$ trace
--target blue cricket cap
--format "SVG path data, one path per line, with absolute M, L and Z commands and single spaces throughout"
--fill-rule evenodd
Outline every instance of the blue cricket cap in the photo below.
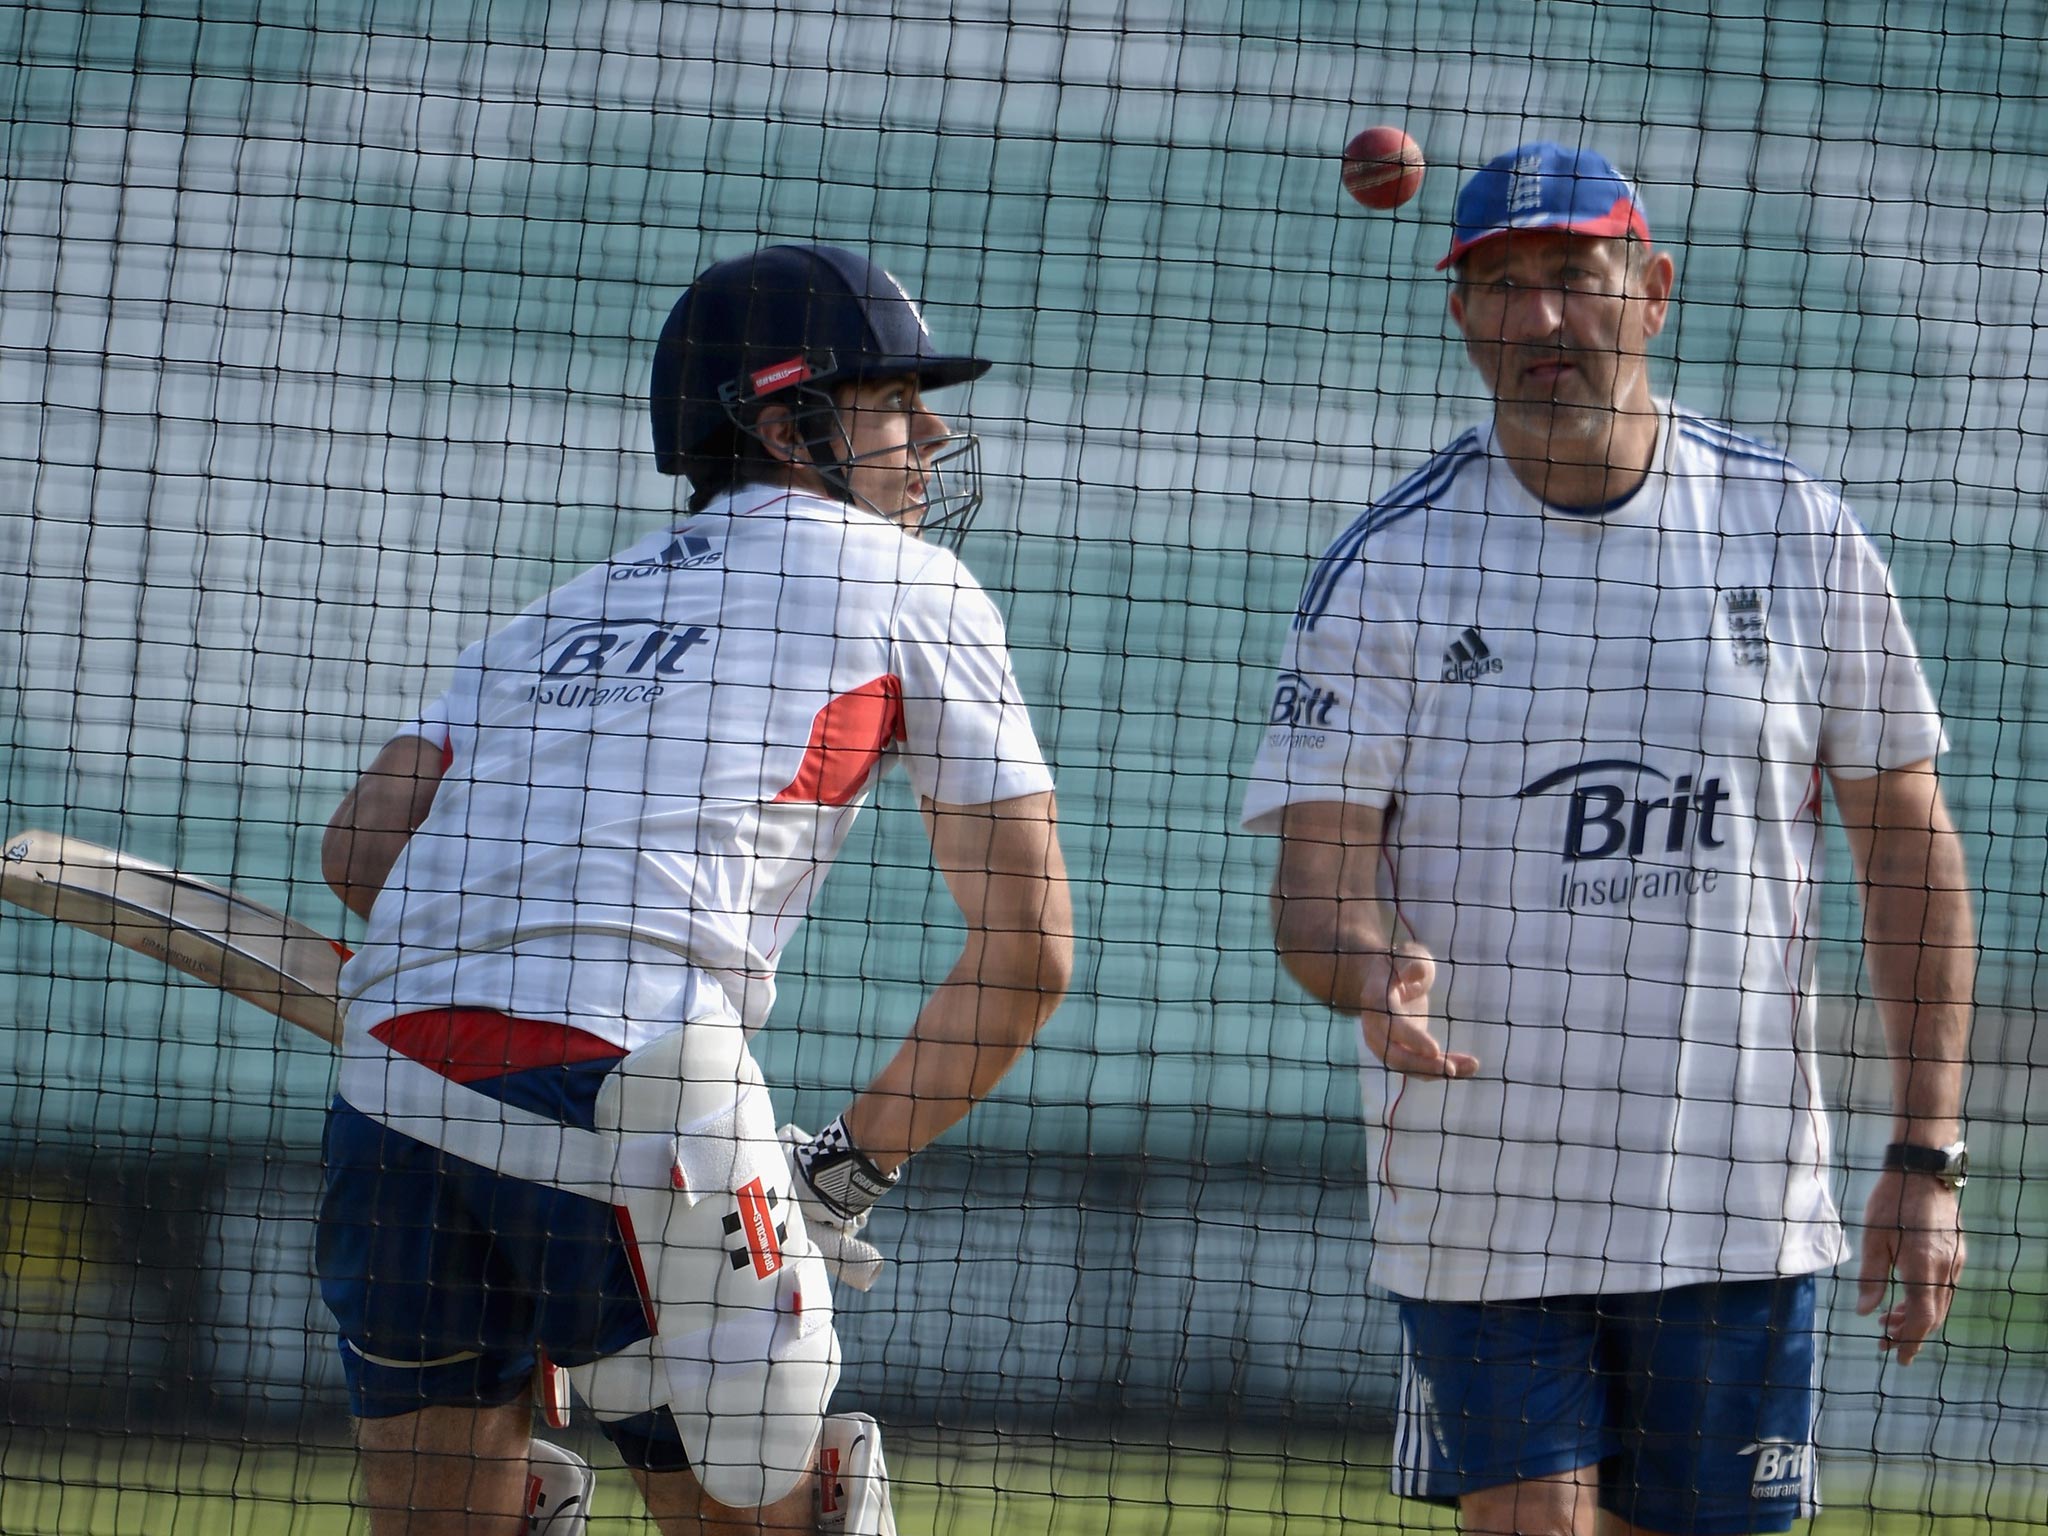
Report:
M 1596 151 L 1568 149 L 1554 142 L 1536 140 L 1494 158 L 1464 182 L 1454 206 L 1453 244 L 1448 254 L 1436 264 L 1439 271 L 1459 261 L 1477 244 L 1513 231 L 1553 231 L 1611 238 L 1633 235 L 1647 242 L 1651 233 L 1634 186 Z

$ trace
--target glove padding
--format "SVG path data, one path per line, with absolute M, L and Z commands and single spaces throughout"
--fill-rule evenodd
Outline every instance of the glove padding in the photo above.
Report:
M 777 1132 L 791 1167 L 792 1187 L 810 1234 L 831 1276 L 865 1293 L 880 1276 L 886 1262 L 879 1249 L 858 1236 L 869 1216 L 865 1209 L 850 1215 L 841 1212 L 821 1195 L 811 1181 L 806 1161 L 799 1155 L 799 1148 L 808 1148 L 814 1140 L 811 1134 L 790 1123 Z

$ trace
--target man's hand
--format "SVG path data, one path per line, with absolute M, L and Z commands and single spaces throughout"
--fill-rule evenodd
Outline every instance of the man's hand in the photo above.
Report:
M 1883 1304 L 1894 1275 L 1900 1285 L 1897 1300 L 1881 1317 L 1883 1350 L 1895 1351 L 1900 1364 L 1911 1363 L 1927 1339 L 1940 1329 L 1949 1311 L 1965 1263 L 1966 1247 L 1960 1224 L 1958 1193 L 1930 1177 L 1890 1169 L 1881 1174 L 1867 1204 L 1856 1311 L 1867 1317 Z
M 881 1275 L 885 1261 L 880 1251 L 858 1235 L 867 1222 L 868 1206 L 851 1211 L 842 1210 L 817 1189 L 811 1178 L 812 1158 L 808 1155 L 817 1140 L 809 1133 L 792 1124 L 782 1126 L 778 1133 L 791 1166 L 793 1191 L 804 1216 L 806 1226 L 830 1274 L 861 1291 L 868 1291 Z
M 1391 955 L 1365 960 L 1369 994 L 1385 997 L 1384 1007 L 1366 1007 L 1360 1012 L 1361 1031 L 1370 1050 L 1390 1070 L 1417 1076 L 1457 1079 L 1474 1076 L 1480 1064 L 1474 1055 L 1448 1052 L 1429 1029 L 1429 1001 L 1436 970 L 1434 959 L 1418 942 L 1406 941 Z

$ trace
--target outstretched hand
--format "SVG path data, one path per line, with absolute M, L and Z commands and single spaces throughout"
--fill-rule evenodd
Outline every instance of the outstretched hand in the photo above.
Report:
M 1961 1230 L 1957 1192 L 1928 1177 L 1889 1170 L 1880 1175 L 1867 1205 L 1856 1311 L 1866 1317 L 1883 1305 L 1894 1277 L 1899 1284 L 1894 1302 L 1881 1316 L 1881 1349 L 1895 1352 L 1900 1364 L 1909 1364 L 1946 1319 L 1966 1260 L 1966 1244 Z
M 1384 993 L 1385 1007 L 1364 1009 L 1359 1017 L 1367 1047 L 1390 1070 L 1414 1076 L 1457 1079 L 1473 1077 L 1479 1068 L 1478 1059 L 1470 1054 L 1447 1051 L 1429 1028 L 1429 1003 L 1436 972 L 1435 960 L 1419 942 L 1405 940 L 1391 955 L 1368 962 L 1386 979 L 1383 990 L 1375 983 L 1367 987 L 1370 994 Z

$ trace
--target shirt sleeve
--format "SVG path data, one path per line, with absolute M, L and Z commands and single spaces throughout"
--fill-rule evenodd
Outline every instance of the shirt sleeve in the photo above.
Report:
M 1826 660 L 1821 692 L 1821 760 L 1830 772 L 1857 779 L 1935 757 L 1949 745 L 1914 642 L 1882 560 L 1867 534 L 1844 512 L 1829 558 L 1826 614 L 1823 626 Z
M 896 644 L 904 717 L 904 738 L 899 754 L 919 795 L 942 804 L 979 805 L 1050 791 L 1054 786 L 1013 673 L 1003 620 L 988 596 L 966 569 L 950 558 L 934 561 L 908 589 L 898 614 Z
M 478 716 L 478 702 L 482 680 L 482 643 L 467 648 L 458 659 L 448 687 L 440 696 L 425 706 L 414 720 L 395 729 L 389 739 L 394 741 L 406 737 L 424 738 L 442 751 L 445 760 L 452 752 L 457 728 L 474 726 Z
M 392 732 L 389 740 L 394 741 L 407 737 L 419 737 L 425 739 L 446 753 L 452 746 L 452 733 L 449 725 L 447 699 L 445 695 L 425 707 L 415 720 L 402 724 Z
M 1405 725 L 1414 717 L 1416 624 L 1375 590 L 1367 565 L 1356 562 L 1339 592 L 1312 619 L 1298 615 L 1286 643 L 1241 813 L 1242 824 L 1253 831 L 1274 831 L 1289 805 L 1321 801 L 1346 801 L 1369 807 L 1385 807 L 1397 792 L 1408 749 Z

